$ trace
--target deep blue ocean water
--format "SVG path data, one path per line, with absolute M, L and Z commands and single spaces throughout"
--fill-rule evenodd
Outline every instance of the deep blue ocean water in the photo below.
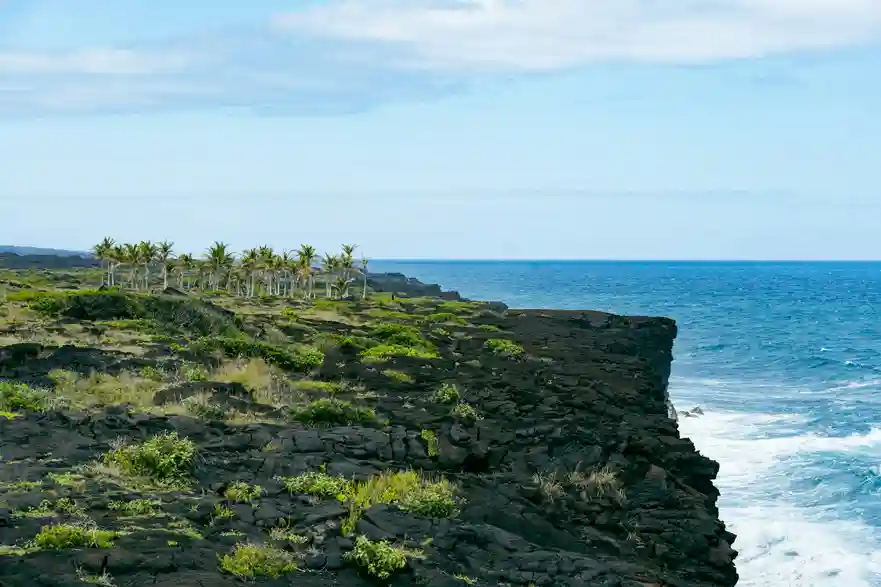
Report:
M 678 410 L 701 406 L 707 415 L 694 419 L 680 418 L 680 430 L 706 455 L 720 462 L 721 516 L 736 535 L 737 564 L 743 586 L 782 587 L 881 587 L 881 263 L 497 262 L 376 262 L 371 262 L 372 271 L 398 271 L 475 299 L 500 300 L 512 307 L 594 309 L 626 314 L 661 315 L 674 318 L 679 326 L 670 392 Z

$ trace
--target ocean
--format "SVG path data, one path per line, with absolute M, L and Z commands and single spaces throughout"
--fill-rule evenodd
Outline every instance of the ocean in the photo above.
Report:
M 721 517 L 736 535 L 737 565 L 743 587 L 881 587 L 881 263 L 623 262 L 375 262 L 371 262 L 371 271 L 397 271 L 475 299 L 500 300 L 513 307 L 603 310 L 621 314 L 660 315 L 676 319 L 679 329 L 669 393 L 679 411 L 700 406 L 706 414 L 698 418 L 680 418 L 681 435 L 691 438 L 702 453 L 720 462 Z

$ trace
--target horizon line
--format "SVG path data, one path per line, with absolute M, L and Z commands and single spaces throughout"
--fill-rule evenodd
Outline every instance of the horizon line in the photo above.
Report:
M 743 259 L 707 258 L 703 259 L 651 258 L 640 259 L 632 258 L 621 259 L 607 258 L 372 258 L 368 257 L 368 261 L 377 262 L 415 263 L 492 262 L 545 263 L 549 262 L 564 263 L 582 263 L 586 262 L 595 263 L 881 263 L 881 259 L 788 259 L 784 258 L 774 259 Z

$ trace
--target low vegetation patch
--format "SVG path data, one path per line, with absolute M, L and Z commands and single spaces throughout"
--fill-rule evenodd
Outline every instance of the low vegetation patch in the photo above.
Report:
M 299 421 L 312 426 L 320 426 L 349 425 L 368 422 L 376 420 L 376 413 L 372 408 L 354 405 L 350 402 L 334 398 L 320 398 L 304 406 L 291 409 L 290 418 L 295 421 Z
M 436 433 L 432 430 L 424 429 L 420 432 L 420 436 L 427 444 L 427 453 L 429 457 L 435 457 L 438 455 L 439 445 Z
M 161 374 L 153 368 L 145 368 L 143 374 L 139 376 L 128 371 L 124 371 L 115 376 L 105 373 L 94 372 L 87 376 L 82 375 L 74 371 L 54 370 L 48 374 L 54 385 L 53 391 L 59 403 L 82 409 L 86 409 L 98 406 L 119 405 L 129 405 L 137 407 L 152 406 L 153 396 L 160 386 Z
M 422 319 L 428 323 L 451 323 L 461 325 L 466 325 L 467 321 L 463 318 L 451 312 L 438 312 L 426 316 Z
M 158 500 L 135 499 L 128 501 L 113 501 L 109 502 L 108 507 L 111 511 L 117 511 L 127 516 L 136 517 L 145 517 L 154 515 L 158 513 L 161 502 Z
M 485 348 L 496 355 L 510 357 L 516 357 L 522 355 L 524 352 L 524 348 L 520 345 L 509 340 L 494 338 L 495 339 L 490 339 L 485 342 Z
M 329 475 L 322 471 L 320 472 L 308 472 L 295 477 L 279 477 L 278 480 L 282 482 L 288 491 L 292 493 L 315 496 L 321 498 L 335 498 L 343 502 L 353 494 L 354 482 L 338 476 Z
M 450 383 L 443 383 L 440 387 L 432 396 L 434 402 L 442 404 L 451 404 L 456 402 L 461 398 L 457 385 Z
M 237 544 L 231 554 L 226 554 L 220 557 L 220 567 L 222 571 L 241 579 L 254 579 L 260 577 L 276 579 L 297 570 L 297 566 L 292 554 L 284 550 L 267 545 L 247 544 Z
M 451 414 L 455 419 L 469 424 L 473 424 L 479 420 L 483 419 L 482 415 L 478 411 L 478 410 L 468 403 L 463 402 L 459 403 L 452 409 Z
M 422 359 L 435 359 L 439 357 L 438 353 L 434 350 L 396 344 L 381 344 L 366 350 L 360 353 L 361 360 L 367 363 L 380 363 L 385 362 L 395 357 L 408 357 Z
M 52 549 L 56 550 L 78 548 L 109 548 L 113 546 L 113 540 L 117 537 L 117 533 L 84 525 L 70 524 L 55 524 L 42 527 L 33 540 L 33 547 L 41 549 Z
M 455 497 L 455 486 L 446 480 L 432 482 L 422 477 L 419 473 L 411 471 L 397 473 L 387 472 L 372 477 L 365 481 L 356 483 L 349 498 L 350 512 L 342 527 L 343 534 L 349 534 L 353 532 L 364 510 L 376 504 L 395 504 L 403 509 L 424 517 L 437 518 L 450 517 L 457 512 L 457 503 Z
M 289 371 L 301 373 L 308 373 L 321 366 L 324 360 L 324 353 L 312 347 L 289 348 L 260 341 L 256 341 L 241 337 L 204 337 L 198 340 L 193 350 L 217 350 L 232 358 L 260 358 L 268 363 Z
M 23 411 L 40 412 L 44 411 L 49 407 L 50 401 L 50 396 L 48 392 L 44 390 L 32 388 L 22 383 L 4 381 L 0 381 L 0 411 L 13 414 L 17 411 Z
M 421 551 L 409 550 L 392 544 L 387 541 L 371 541 L 364 536 L 357 536 L 355 543 L 355 548 L 345 555 L 346 559 L 356 564 L 369 575 L 381 580 L 388 579 L 395 573 L 405 569 L 408 563 L 408 558 L 412 557 L 416 558 L 424 556 Z
M 179 438 L 176 432 L 166 432 L 157 435 L 143 442 L 119 446 L 104 455 L 102 460 L 105 465 L 118 468 L 122 474 L 134 477 L 145 478 L 162 485 L 177 485 L 185 482 L 189 475 L 195 460 L 196 450 L 194 443 L 186 438 Z
M 582 472 L 578 468 L 569 474 L 568 481 L 579 491 L 582 498 L 590 500 L 609 499 L 618 503 L 624 503 L 626 499 L 626 493 L 616 473 L 608 467 L 594 469 L 587 473 Z
M 414 383 L 414 378 L 407 373 L 403 371 L 391 369 L 385 369 L 380 373 L 390 379 L 399 383 L 403 383 L 410 384 Z
M 224 496 L 231 501 L 242 503 L 247 503 L 258 499 L 263 493 L 262 487 L 258 485 L 250 485 L 244 482 L 234 482 L 225 489 Z

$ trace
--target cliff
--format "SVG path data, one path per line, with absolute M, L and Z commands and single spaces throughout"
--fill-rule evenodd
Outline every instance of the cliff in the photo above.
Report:
M 736 585 L 731 535 L 718 519 L 713 481 L 719 465 L 699 455 L 669 416 L 666 390 L 677 326 L 665 318 L 624 317 L 588 311 L 503 310 L 476 302 L 377 298 L 371 302 L 324 302 L 316 305 L 214 300 L 218 304 L 161 296 L 132 301 L 130 296 L 102 293 L 47 302 L 9 302 L 15 312 L 41 311 L 54 337 L 0 347 L 0 376 L 7 380 L 0 402 L 0 516 L 0 587 L 74 586 L 84 578 L 105 577 L 119 585 L 234 585 L 251 571 L 262 585 L 433 585 L 664 587 L 719 587 Z M 164 444 L 172 460 L 153 453 L 134 478 L 121 459 L 172 430 L 191 443 L 192 453 Z M 70 544 L 38 539 L 52 523 L 93 529 L 92 542 Z M 150 320 L 153 330 L 121 333 L 137 321 Z M 230 351 L 231 329 L 250 344 Z M 58 328 L 79 337 L 77 344 L 62 344 Z M 307 361 L 305 344 L 321 353 L 318 361 Z

